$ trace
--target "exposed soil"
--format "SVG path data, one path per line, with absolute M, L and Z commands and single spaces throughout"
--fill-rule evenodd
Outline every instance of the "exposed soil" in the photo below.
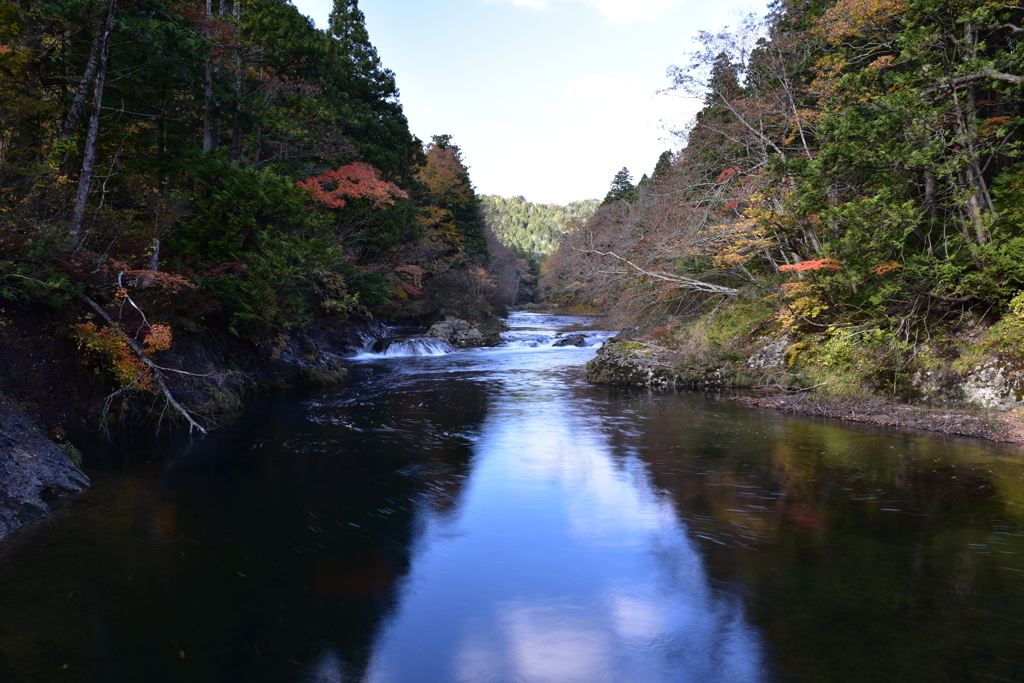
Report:
M 0 325 L 0 393 L 6 394 L 12 405 L 25 413 L 48 435 L 57 436 L 95 430 L 103 400 L 111 390 L 103 380 L 86 362 L 67 332 L 58 334 L 58 325 L 69 323 L 41 308 L 25 308 L 7 303 Z
M 731 399 L 744 404 L 788 413 L 906 429 L 915 429 L 1006 443 L 1024 443 L 1024 408 L 1006 412 L 985 412 L 962 408 L 939 408 L 893 402 L 880 398 L 860 400 L 820 396 L 809 393 L 796 393 L 778 392 L 767 396 L 736 396 Z

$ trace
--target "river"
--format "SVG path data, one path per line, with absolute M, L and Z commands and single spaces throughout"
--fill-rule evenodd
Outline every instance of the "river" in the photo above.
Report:
M 207 437 L 139 435 L 88 450 L 86 465 L 95 486 L 53 515 L 0 542 L 0 682 L 99 681 L 591 683 L 846 681 L 1024 681 L 1024 453 L 1020 448 L 817 421 L 754 410 L 708 393 L 619 390 L 587 385 L 582 369 L 607 334 L 587 331 L 584 347 L 552 347 L 558 331 L 583 321 L 518 312 L 505 347 L 403 356 L 400 346 L 354 359 L 349 380 L 337 388 L 279 393 L 252 401 L 238 420 Z

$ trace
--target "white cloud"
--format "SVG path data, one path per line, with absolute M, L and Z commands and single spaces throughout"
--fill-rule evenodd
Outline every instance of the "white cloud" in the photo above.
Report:
M 660 153 L 677 145 L 664 128 L 677 128 L 699 108 L 696 102 L 656 93 L 661 83 L 638 80 L 627 80 L 595 75 L 566 83 L 561 101 L 549 102 L 545 111 L 536 116 L 523 116 L 520 120 L 490 131 L 482 139 L 464 138 L 463 148 L 471 166 L 471 174 L 479 191 L 486 194 L 522 194 L 532 201 L 560 203 L 578 199 L 603 198 L 615 173 L 624 166 L 628 167 L 637 181 L 642 174 L 651 172 Z
M 621 23 L 641 19 L 650 19 L 665 10 L 686 4 L 686 0 L 487 0 L 491 2 L 509 2 L 514 5 L 537 11 L 545 11 L 551 9 L 556 2 L 564 4 L 569 3 L 582 4 L 600 13 L 610 23 Z
M 579 0 L 584 4 L 598 10 L 608 22 L 618 23 L 641 19 L 650 18 L 665 10 L 684 4 L 685 0 Z
M 551 2 L 548 0 L 506 0 L 516 6 L 538 11 L 544 11 L 551 8 Z M 493 1 L 502 1 L 500 0 L 490 0 Z

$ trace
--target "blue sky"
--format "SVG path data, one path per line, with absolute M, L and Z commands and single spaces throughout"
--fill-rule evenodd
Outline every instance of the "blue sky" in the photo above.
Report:
M 370 36 L 385 66 L 396 73 L 401 99 L 413 133 L 426 141 L 434 134 L 450 134 L 461 148 L 478 193 L 524 196 L 533 202 L 558 203 L 603 196 L 616 172 L 626 165 L 636 178 L 652 169 L 660 152 L 680 145 L 670 131 L 682 127 L 698 107 L 693 100 L 656 92 L 669 84 L 665 75 L 668 65 L 685 63 L 695 33 L 737 24 L 739 11 L 762 11 L 765 4 L 739 0 L 361 0 Z M 325 27 L 332 0 L 292 0 L 321 27 Z

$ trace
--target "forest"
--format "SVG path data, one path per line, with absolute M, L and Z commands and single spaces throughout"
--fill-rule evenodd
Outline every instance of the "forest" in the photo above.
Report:
M 681 150 L 636 187 L 618 176 L 601 208 L 546 261 L 542 292 L 563 306 L 610 311 L 651 331 L 649 339 L 690 350 L 709 365 L 728 366 L 740 342 L 772 334 L 800 340 L 786 358 L 795 384 L 825 382 L 829 373 L 844 372 L 872 388 L 900 394 L 912 373 L 983 350 L 1017 358 L 1024 329 L 1024 151 L 1021 146 L 1022 8 L 1018 3 L 983 0 L 778 0 L 765 17 L 749 16 L 736 26 L 698 35 L 699 48 L 669 72 L 673 91 L 701 98 L 704 106 L 688 128 L 677 132 Z
M 1022 8 L 1015 3 L 974 0 L 777 0 L 767 13 L 698 37 L 699 49 L 669 71 L 673 90 L 704 101 L 690 126 L 675 133 L 679 144 L 635 184 L 626 168 L 616 175 L 605 198 L 557 206 L 476 194 L 458 143 L 446 134 L 425 143 L 410 134 L 393 74 L 380 63 L 356 0 L 337 0 L 323 32 L 286 0 L 208 0 L 204 3 L 137 0 L 0 0 L 0 330 L 15 330 L 25 310 L 45 311 L 56 335 L 74 345 L 84 365 L 100 374 L 110 395 L 163 397 L 172 407 L 178 378 L 161 361 L 184 335 L 209 334 L 238 339 L 275 357 L 312 326 L 376 316 L 425 325 L 451 313 L 491 326 L 511 304 L 542 299 L 563 308 L 603 312 L 669 346 L 689 349 L 705 365 L 732 361 L 738 343 L 776 333 L 800 340 L 789 383 L 816 384 L 822 372 L 866 368 L 871 385 L 898 393 L 906 377 L 932 363 L 972 356 L 978 341 L 1013 359 L 1024 331 L 1024 164 L 1020 126 Z
M 487 225 L 504 245 L 520 253 L 540 260 L 554 252 L 561 240 L 563 234 L 577 227 L 594 212 L 599 204 L 598 200 L 585 200 L 572 202 L 567 205 L 538 204 L 527 201 L 523 196 L 508 198 L 492 195 L 482 195 L 481 200 Z
M 464 303 L 490 316 L 493 303 L 511 304 L 526 264 L 490 236 L 458 144 L 441 134 L 425 144 L 411 134 L 398 97 L 394 74 L 380 63 L 356 0 L 337 0 L 323 32 L 286 0 L 208 0 L 204 3 L 137 0 L 0 0 L 0 310 L 0 324 L 14 321 L 26 310 L 47 311 L 57 335 L 75 342 L 82 358 L 104 376 L 110 391 L 173 398 L 166 384 L 181 380 L 156 362 L 183 333 L 226 335 L 277 354 L 289 338 L 319 320 L 345 321 L 372 312 L 430 322 L 453 289 L 474 292 Z

